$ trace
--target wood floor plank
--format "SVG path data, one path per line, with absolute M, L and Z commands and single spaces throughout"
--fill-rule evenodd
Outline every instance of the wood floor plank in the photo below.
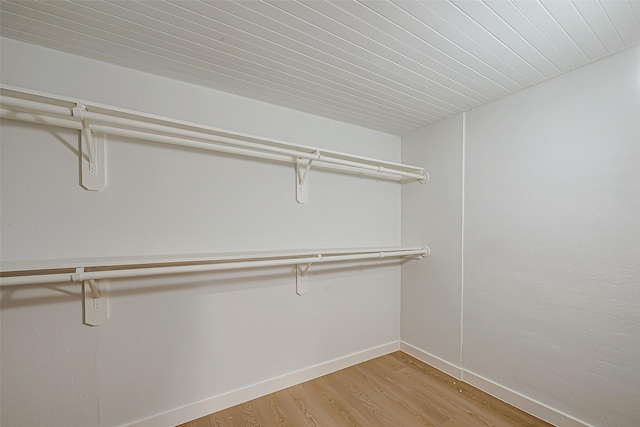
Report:
M 344 375 L 351 375 L 368 390 L 371 396 L 371 400 L 397 420 L 402 420 L 402 423 L 417 426 L 434 427 L 447 418 L 436 417 L 411 402 L 410 396 L 401 389 L 388 387 L 384 382 L 368 369 L 365 367 L 354 367 L 357 369 L 350 370 Z M 401 424 L 395 423 L 396 426 Z
M 468 425 L 504 427 L 510 427 L 518 424 L 508 423 L 501 414 L 493 414 L 489 408 L 472 399 L 469 393 L 465 393 L 464 384 L 456 379 L 436 370 L 430 369 L 416 359 L 410 358 L 405 358 L 404 361 L 407 366 L 405 373 L 416 381 L 421 381 L 421 384 L 430 384 L 429 388 L 439 399 L 439 404 L 443 407 L 456 414 L 455 418 Z
M 396 352 L 366 362 L 268 395 L 189 422 L 178 427 L 424 427 L 466 427 L 483 426 L 506 427 L 547 427 L 551 425 L 501 401 L 422 362 L 402 352 Z
M 512 406 L 507 404 L 484 392 L 468 384 L 458 380 L 404 353 L 399 352 L 392 355 L 404 363 L 411 368 L 435 377 L 443 384 L 447 384 L 450 388 L 458 391 L 464 399 L 462 401 L 466 402 L 465 408 L 468 412 L 483 414 L 486 419 L 483 422 L 488 425 L 503 426 L 507 427 L 518 426 L 527 426 L 550 425 Z
M 473 403 L 461 398 L 460 391 L 455 385 L 453 379 L 444 378 L 439 375 L 433 376 L 421 370 L 416 369 L 412 366 L 408 365 L 399 372 L 405 377 L 398 382 L 411 388 L 414 395 L 418 397 L 423 397 L 425 390 L 430 393 L 429 395 L 435 405 L 439 406 L 443 410 L 459 419 L 469 425 L 477 426 L 494 425 L 497 427 L 504 427 L 498 419 L 488 422 L 486 418 L 487 414 Z
M 405 390 L 409 397 L 408 398 L 420 405 L 425 410 L 429 410 L 433 416 L 439 415 L 447 420 L 466 412 L 464 406 L 464 402 L 459 401 L 458 391 L 455 387 L 456 380 L 450 376 L 443 377 L 443 373 L 425 365 L 427 367 L 432 369 L 422 371 L 416 370 L 406 363 L 400 361 L 400 368 L 394 367 L 398 364 L 390 364 L 395 368 L 391 371 L 386 372 L 387 375 L 394 380 L 394 387 Z M 377 366 L 380 372 L 386 373 L 383 365 L 390 365 L 389 362 L 396 362 L 393 357 L 383 359 L 377 359 L 373 361 Z M 428 393 L 428 399 L 425 398 L 425 393 Z
M 343 370 L 328 378 L 319 378 L 318 381 L 324 383 L 326 387 L 332 391 L 335 397 L 341 401 L 346 406 L 360 419 L 366 424 L 366 420 L 375 419 L 378 426 L 392 427 L 398 425 L 398 422 L 389 411 L 382 407 L 374 401 L 374 398 L 369 390 L 366 391 L 361 387 L 362 383 L 355 381 L 349 376 L 349 372 Z
M 295 427 L 299 426 L 304 427 L 319 427 L 319 423 L 314 418 L 305 405 L 297 399 L 293 389 L 285 389 L 256 400 L 269 400 L 269 405 L 271 409 L 276 416 L 279 424 L 272 424 L 283 427 L 288 426 Z M 265 426 L 270 426 L 270 424 L 265 423 Z
M 375 360 L 367 366 L 374 368 L 373 372 L 363 372 L 368 381 L 376 383 L 388 395 L 393 395 L 397 396 L 394 400 L 405 407 L 408 413 L 415 413 L 426 419 L 429 424 L 437 426 L 454 416 L 455 412 L 446 401 L 442 402 L 438 397 L 437 391 L 430 387 L 425 387 L 419 383 L 415 384 L 406 382 L 406 378 L 403 369 L 389 369 L 389 366 L 377 360 Z M 425 398 L 425 391 L 429 392 L 429 398 Z M 357 365 L 356 370 L 362 370 Z
M 354 407 L 338 397 L 334 391 L 333 392 L 321 378 L 314 380 L 304 384 L 310 393 L 309 400 L 313 402 L 313 395 L 317 396 L 316 401 L 318 409 L 313 412 L 320 418 L 326 416 L 331 416 L 331 418 L 326 420 L 322 425 L 333 425 L 362 426 L 366 426 L 357 410 L 354 410 Z
M 273 396 L 268 396 L 267 399 L 257 399 L 250 402 L 254 405 L 257 423 L 256 426 L 289 426 L 288 420 L 278 412 L 277 407 L 275 408 L 271 405 L 274 400 Z
M 305 426 L 299 422 L 297 424 L 293 422 L 291 417 L 287 416 L 286 411 L 285 401 L 287 394 L 283 393 L 279 395 L 275 393 L 266 397 L 263 399 L 258 399 L 254 400 L 255 404 L 262 415 L 262 425 L 265 426 L 292 427 L 299 425 Z M 299 411 L 296 410 L 292 412 L 296 415 Z

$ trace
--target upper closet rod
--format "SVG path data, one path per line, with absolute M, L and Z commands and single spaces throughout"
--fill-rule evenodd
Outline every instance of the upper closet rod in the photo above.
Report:
M 90 104 L 56 96 L 0 86 L 2 97 L 0 114 L 2 118 L 26 121 L 63 127 L 84 131 L 82 137 L 91 140 L 93 134 L 107 134 L 168 144 L 294 163 L 302 168 L 298 171 L 298 185 L 303 186 L 310 165 L 378 175 L 383 177 L 426 182 L 428 176 L 423 168 L 305 146 L 179 121 L 94 104 Z M 95 156 L 91 151 L 91 145 L 96 141 L 87 141 L 86 145 L 88 157 Z

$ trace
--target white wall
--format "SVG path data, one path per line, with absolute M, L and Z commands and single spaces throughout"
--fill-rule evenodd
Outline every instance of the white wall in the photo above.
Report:
M 640 207 L 640 46 L 615 55 L 467 113 L 464 143 L 464 280 L 455 270 L 419 275 L 408 273 L 417 267 L 403 266 L 402 339 L 420 349 L 425 356 L 436 355 L 461 368 L 463 378 L 561 425 L 574 425 L 571 416 L 593 426 L 622 426 L 640 425 Z M 443 205 L 442 213 L 419 215 L 403 212 L 403 237 L 418 234 L 433 236 L 432 253 L 446 253 L 453 267 L 461 258 L 448 244 L 440 248 L 440 233 L 457 234 L 448 228 L 446 215 L 460 215 L 453 200 L 463 192 L 454 185 L 461 172 L 452 159 L 448 170 L 438 169 L 444 175 L 432 201 L 421 195 L 423 204 Z M 457 155 L 461 145 L 459 120 L 445 136 L 438 127 L 412 134 L 403 142 L 403 156 L 415 154 L 414 162 Z M 441 316 L 433 317 L 437 299 L 452 312 L 463 312 L 462 363 L 443 339 L 423 339 L 416 331 L 432 336 Z M 453 304 L 450 295 L 463 292 L 462 305 Z M 435 292 L 416 293 L 415 288 L 420 284 Z M 452 139 L 445 156 L 441 144 Z M 419 139 L 430 148 L 415 149 Z M 448 189 L 455 193 L 444 197 L 441 191 Z M 403 207 L 417 203 L 403 200 Z M 406 298 L 423 300 L 405 303 Z
M 640 222 L 640 48 L 636 48 L 469 113 L 467 123 L 465 199 L 464 366 L 471 371 L 598 426 L 627 426 L 640 424 Z
M 79 288 L 2 290 L 1 406 L 2 426 L 119 426 L 317 364 L 399 340 L 399 265 L 347 268 L 334 266 L 312 269 L 309 293 L 303 297 L 295 296 L 295 276 L 291 268 L 193 275 L 169 278 L 110 282 L 110 320 L 98 327 L 83 326 Z M 108 188 L 99 192 L 88 192 L 78 185 L 78 133 L 3 120 L 1 151 L 1 261 L 41 260 L 82 257 L 201 253 L 315 248 L 389 246 L 400 244 L 400 186 L 395 183 L 333 172 L 311 171 L 309 203 L 302 205 L 296 203 L 293 166 L 112 138 L 108 139 Z M 2 83 L 279 139 L 399 162 L 400 138 L 159 77 L 4 39 L 2 43 Z
M 423 165 L 430 175 L 429 181 L 423 185 L 402 186 L 402 241 L 405 246 L 429 244 L 431 255 L 421 263 L 406 263 L 402 269 L 402 296 L 401 307 L 402 340 L 420 349 L 428 349 L 432 355 L 456 366 L 460 364 L 462 244 L 462 131 L 463 116 L 460 115 L 404 136 L 402 142 L 402 157 L 405 162 L 416 161 Z M 447 364 L 433 358 L 429 363 L 451 374 L 456 372 Z

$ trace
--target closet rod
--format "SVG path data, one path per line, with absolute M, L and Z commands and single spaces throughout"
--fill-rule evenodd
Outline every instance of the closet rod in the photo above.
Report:
M 122 265 L 100 265 L 105 270 L 84 271 L 96 267 L 88 266 L 79 266 L 75 272 L 10 276 L 0 278 L 0 287 L 12 286 L 31 285 L 110 279 L 142 277 L 186 273 L 255 268 L 294 265 L 306 265 L 318 263 L 326 263 L 343 261 L 374 260 L 412 256 L 426 257 L 431 252 L 427 246 L 422 248 L 402 248 L 383 251 L 341 252 L 326 252 L 313 255 L 292 256 L 280 258 L 273 254 L 242 256 L 235 259 L 227 256 L 217 258 L 199 259 L 196 264 L 186 265 L 166 265 L 172 263 L 159 263 L 149 268 L 149 261 L 142 264 L 127 264 L 128 268 L 118 269 Z M 12 272 L 2 272 L 7 275 Z M 210 264 L 203 264 L 203 262 L 210 262 Z
M 50 125 L 79 130 L 86 126 L 95 133 L 119 136 L 161 143 L 299 164 L 301 162 L 312 162 L 314 167 L 320 167 L 377 174 L 398 179 L 410 179 L 424 182 L 429 178 L 423 168 L 397 163 L 378 160 L 365 157 L 284 142 L 145 114 L 75 100 L 54 95 L 39 93 L 0 85 L 0 92 L 2 96 L 0 100 L 0 117 L 10 119 Z

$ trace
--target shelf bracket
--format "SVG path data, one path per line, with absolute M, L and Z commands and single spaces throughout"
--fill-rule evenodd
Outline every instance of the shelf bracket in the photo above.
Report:
M 303 278 L 307 273 L 311 266 L 311 262 L 304 267 L 300 265 L 296 265 L 296 292 L 298 295 L 302 295 L 306 294 L 308 290 L 308 286 L 303 282 Z
M 104 140 L 104 135 L 96 135 L 91 128 L 91 124 L 88 120 L 84 118 L 84 114 L 87 110 L 83 104 L 78 103 L 73 110 L 73 116 L 80 119 L 82 124 L 81 137 L 81 151 L 80 155 L 81 167 L 82 186 L 89 190 L 98 191 L 106 188 L 106 168 Z
M 304 159 L 298 159 L 296 163 L 296 198 L 298 203 L 303 204 L 307 202 L 308 196 L 308 179 L 309 171 L 314 160 L 320 159 L 320 151 L 315 151 L 314 153 L 316 157 L 315 159 L 309 159 L 305 161 Z
M 82 280 L 83 288 L 83 300 L 84 324 L 92 326 L 96 326 L 105 322 L 108 318 L 108 310 L 105 285 L 101 291 L 101 289 L 94 279 Z M 80 274 L 84 272 L 84 268 L 76 268 L 76 274 Z

